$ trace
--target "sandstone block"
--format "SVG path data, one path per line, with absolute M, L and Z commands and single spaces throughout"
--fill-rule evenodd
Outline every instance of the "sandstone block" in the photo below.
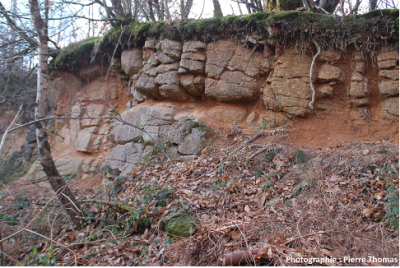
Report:
M 188 52 L 187 53 L 183 53 L 181 57 L 181 60 L 186 59 L 188 60 L 199 61 L 205 62 L 206 60 L 206 55 L 202 53 L 198 53 Z
M 182 44 L 181 42 L 167 39 L 165 39 L 160 42 L 161 44 L 161 49 L 163 53 L 176 60 L 179 60 L 181 56 L 182 50 Z
M 144 148 L 142 144 L 136 143 L 131 142 L 124 145 L 119 145 L 114 148 L 109 157 L 108 157 L 103 165 L 105 168 L 109 168 L 118 173 L 120 172 L 119 176 L 125 177 L 129 175 L 132 171 L 135 166 L 140 162 L 143 152 L 143 148 Z
M 345 77 L 345 75 L 344 71 L 340 68 L 327 64 L 323 64 L 320 69 L 318 73 L 317 80 L 318 82 L 322 83 L 334 81 L 339 82 L 343 82 Z
M 179 144 L 178 149 L 179 152 L 184 155 L 199 155 L 201 152 L 203 146 L 202 145 L 202 140 L 201 136 L 197 133 L 196 132 L 188 135 L 183 139 L 182 143 Z
M 380 70 L 379 72 L 379 76 L 384 79 L 399 80 L 399 70 Z
M 205 86 L 205 78 L 201 76 L 195 76 L 191 74 L 187 74 L 189 75 L 184 75 L 180 77 L 180 84 L 184 87 L 186 91 L 195 96 L 201 96 L 204 94 Z
M 152 60 L 151 64 L 155 66 L 156 66 L 160 63 L 166 64 L 170 64 L 175 62 L 175 59 L 163 53 L 159 52 L 158 52 L 154 54 L 154 60 Z M 150 61 L 152 58 L 149 59 L 149 60 Z
M 105 107 L 104 105 L 90 104 L 83 109 L 83 115 L 89 117 L 102 117 L 105 111 Z M 101 124 L 102 119 L 96 118 L 98 119 L 82 119 L 82 121 L 81 126 L 84 127 L 93 126 L 97 126 Z
M 295 78 L 300 78 L 304 77 L 309 78 L 309 73 L 312 60 L 311 56 L 306 56 L 294 55 L 289 52 L 283 56 L 278 59 L 278 65 L 275 69 L 274 74 L 274 78 L 278 77 L 290 79 Z
M 183 53 L 192 52 L 199 52 L 197 51 L 205 50 L 207 46 L 206 43 L 199 41 L 189 41 L 184 43 L 182 51 Z
M 208 76 L 214 78 L 219 78 L 228 64 L 230 60 L 234 54 L 237 46 L 231 42 L 223 40 L 208 44 L 207 49 L 206 56 L 207 54 L 207 59 L 205 71 Z
M 142 63 L 143 58 L 142 49 L 138 47 L 136 47 L 129 50 L 126 50 L 122 51 L 121 58 L 121 67 L 124 72 L 129 76 L 131 76 L 138 73 L 143 66 Z
M 158 42 L 159 41 L 155 39 L 150 37 L 147 37 L 144 45 L 144 48 L 149 49 L 156 49 L 157 44 Z
M 226 71 L 221 77 L 221 79 L 216 83 L 210 79 L 206 79 L 205 88 L 205 93 L 207 96 L 220 102 L 228 102 L 249 101 L 253 100 L 257 98 L 259 94 L 256 79 L 247 76 L 241 72 L 237 71 Z
M 155 82 L 155 78 L 143 73 L 139 78 L 136 83 L 135 86 L 135 90 L 140 93 L 147 97 L 154 99 L 162 99 L 162 97 L 159 91 L 159 85 Z
M 383 116 L 385 119 L 392 120 L 399 120 L 399 98 L 397 97 L 393 98 L 389 98 L 381 102 L 380 106 L 382 113 L 383 111 Z
M 179 65 L 176 61 L 175 63 L 169 64 L 163 64 L 157 67 L 157 74 L 161 74 L 172 71 L 177 71 L 179 67 Z
M 193 99 L 189 93 L 183 89 L 180 84 L 164 84 L 160 86 L 160 94 L 164 97 L 173 101 L 184 102 L 192 101 Z
M 75 143 L 75 148 L 79 151 L 84 152 L 91 153 L 94 151 L 93 148 L 93 143 L 96 136 L 93 132 L 88 129 L 83 129 L 79 134 Z
M 379 69 L 393 69 L 397 67 L 398 67 L 398 60 L 386 60 L 382 61 L 378 61 L 378 65 Z
M 309 84 L 300 79 L 296 78 L 297 79 L 274 79 L 271 84 L 272 88 L 273 91 L 275 95 L 280 95 L 289 96 L 297 98 L 307 99 L 311 99 L 312 95 L 312 91 Z
M 382 95 L 382 96 L 386 97 L 399 95 L 399 81 L 393 80 L 384 80 L 386 81 L 381 81 L 379 84 L 379 91 Z
M 377 59 L 379 63 L 379 61 L 394 60 L 398 60 L 399 59 L 399 55 L 398 51 L 387 51 L 386 52 L 382 52 L 378 55 Z
M 286 120 L 287 118 L 285 114 L 281 112 L 276 112 L 269 110 L 267 110 L 263 117 L 264 122 L 271 127 L 279 127 L 284 125 L 285 123 L 286 125 Z
M 196 74 L 204 74 L 205 70 L 205 63 L 200 61 L 186 59 L 182 59 L 180 62 L 180 67 L 185 69 L 189 71 L 188 72 Z

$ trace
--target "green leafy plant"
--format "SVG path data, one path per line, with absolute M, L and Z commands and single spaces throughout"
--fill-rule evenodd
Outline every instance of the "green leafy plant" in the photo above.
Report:
M 389 186 L 387 190 L 388 190 L 388 194 L 386 195 L 385 200 L 387 200 L 388 204 L 387 209 L 387 213 L 384 218 L 395 230 L 398 230 L 399 224 L 399 200 L 398 191 L 395 186 L 391 183 L 390 183 L 386 185 Z

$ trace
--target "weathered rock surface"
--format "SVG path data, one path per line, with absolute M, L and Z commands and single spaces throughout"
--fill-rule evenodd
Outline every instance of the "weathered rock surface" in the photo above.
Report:
M 96 137 L 95 133 L 93 133 L 93 129 L 92 128 L 88 128 L 81 131 L 80 131 L 75 143 L 75 147 L 78 151 L 91 153 L 94 151 L 93 144 L 94 140 Z
M 210 117 L 218 120 L 225 123 L 229 123 L 233 124 L 240 123 L 244 120 L 247 114 L 247 110 L 244 108 L 232 106 L 218 106 L 211 109 L 206 114 Z
M 113 150 L 110 155 L 103 164 L 102 168 L 111 168 L 112 172 L 118 174 L 123 177 L 127 177 L 131 173 L 133 168 L 140 162 L 143 152 L 144 146 L 139 143 L 135 143 L 131 142 L 124 145 L 117 145 Z
M 151 77 L 148 75 L 144 73 L 142 73 L 135 85 L 135 90 L 140 93 L 147 97 L 154 99 L 162 99 L 162 97 L 159 91 L 159 86 L 155 81 L 155 77 Z
M 205 88 L 205 78 L 202 76 L 197 76 L 190 74 L 186 74 L 188 75 L 182 75 L 180 78 L 180 83 L 185 89 L 188 92 L 192 95 L 197 96 L 201 96 L 204 94 Z
M 399 81 L 397 80 L 388 80 L 384 81 L 381 81 L 379 84 L 379 92 L 383 95 L 381 96 L 387 97 L 399 95 Z M 397 72 L 398 74 L 398 70 L 396 70 Z
M 175 60 L 180 60 L 181 55 L 182 51 L 182 44 L 181 42 L 167 39 L 163 39 L 165 40 L 160 41 L 161 45 L 161 49 L 163 53 L 172 58 Z
M 304 116 L 311 111 L 307 104 L 311 101 L 312 91 L 309 85 L 309 71 L 312 59 L 310 56 L 300 56 L 289 50 L 285 55 L 281 56 L 278 60 L 278 65 L 275 69 L 271 80 L 271 86 L 267 85 L 263 91 L 263 101 L 267 108 L 277 111 L 284 111 L 286 114 Z
M 156 77 L 155 82 L 160 85 L 159 90 L 160 94 L 164 97 L 171 100 L 176 101 L 183 102 L 190 101 L 191 97 L 189 93 L 184 90 L 181 86 L 179 82 L 178 76 L 178 72 L 176 71 L 171 71 L 164 73 L 160 74 Z
M 176 113 L 176 109 L 173 107 L 167 107 L 160 105 L 153 106 L 137 106 L 132 108 L 121 114 L 121 118 L 131 124 L 142 128 L 146 131 L 157 141 L 159 137 L 162 137 L 163 132 L 165 128 L 164 125 L 168 127 L 173 124 L 173 118 Z M 133 141 L 139 141 L 142 137 L 150 143 L 155 143 L 148 135 L 144 135 L 143 131 L 139 130 L 127 125 L 123 125 L 120 122 L 111 132 L 115 138 L 115 142 L 119 144 L 124 144 Z
M 225 71 L 222 75 L 220 80 L 216 80 L 209 78 L 206 79 L 205 86 L 205 93 L 207 96 L 220 102 L 243 102 L 255 100 L 259 95 L 257 84 L 257 79 L 247 76 L 243 73 L 239 71 Z
M 331 82 L 334 81 L 339 83 L 343 82 L 345 78 L 345 74 L 343 70 L 340 68 L 333 66 L 329 64 L 323 64 L 318 72 L 317 81 L 321 83 Z
M 121 55 L 121 67 L 124 72 L 129 76 L 131 76 L 138 73 L 143 66 L 142 64 L 143 58 L 142 52 L 142 48 L 136 47 L 129 50 L 124 50 Z
M 251 49 L 249 49 L 242 47 L 238 47 L 236 50 L 234 55 L 227 65 L 227 69 L 233 71 L 237 70 L 243 72 L 247 75 L 251 77 L 255 77 L 259 74 L 268 75 L 271 68 L 271 61 L 267 58 L 263 58 L 262 53 L 257 51 L 253 53 Z
M 383 112 L 383 116 L 385 119 L 392 120 L 399 120 L 399 98 L 397 97 L 393 98 L 389 98 L 380 103 L 381 111 Z
M 234 54 L 236 50 L 236 44 L 229 41 L 224 40 L 208 44 L 207 49 L 207 58 L 205 71 L 208 77 L 219 79 Z
M 86 117 L 102 117 L 105 111 L 105 107 L 104 105 L 90 104 L 84 108 L 83 115 Z M 98 118 L 95 118 L 91 119 L 82 119 L 81 127 L 94 126 L 99 126 L 102 120 L 103 119 Z

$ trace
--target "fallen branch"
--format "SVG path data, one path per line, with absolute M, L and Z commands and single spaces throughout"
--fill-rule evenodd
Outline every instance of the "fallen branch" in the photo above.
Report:
M 133 207 L 117 202 L 112 202 L 100 200 L 78 200 L 78 203 L 86 203 L 103 204 L 113 206 L 129 212 L 133 212 L 137 213 L 137 212 Z
M 259 249 L 252 249 L 250 250 L 242 251 L 231 253 L 226 254 L 219 260 L 222 262 L 222 266 L 231 266 L 241 264 L 243 263 L 252 261 L 259 251 Z

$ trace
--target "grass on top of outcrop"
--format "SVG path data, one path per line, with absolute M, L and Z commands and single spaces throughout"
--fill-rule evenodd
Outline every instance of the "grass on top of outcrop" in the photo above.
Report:
M 323 48 L 346 50 L 349 46 L 368 52 L 377 50 L 383 46 L 393 46 L 398 47 L 399 35 L 399 27 L 398 23 L 399 9 L 391 10 L 377 10 L 361 15 L 349 15 L 343 17 L 303 11 L 288 11 L 277 13 L 263 12 L 241 16 L 228 16 L 220 18 L 196 20 L 160 21 L 161 22 L 130 23 L 123 27 L 115 27 L 110 30 L 101 38 L 92 38 L 70 45 L 59 53 L 53 62 L 54 67 L 64 69 L 79 66 L 83 59 L 98 60 L 102 57 L 100 54 L 113 52 L 117 44 L 120 50 L 135 46 L 143 46 L 146 37 L 153 37 L 157 39 L 170 39 L 182 41 L 197 40 L 208 42 L 213 42 L 220 39 L 229 39 L 242 40 L 248 36 L 255 36 L 273 43 L 288 46 L 295 46 L 300 49 L 306 49 L 312 40 L 317 40 Z M 94 52 L 97 52 L 97 59 L 93 58 Z M 271 30 L 277 34 L 270 36 Z

